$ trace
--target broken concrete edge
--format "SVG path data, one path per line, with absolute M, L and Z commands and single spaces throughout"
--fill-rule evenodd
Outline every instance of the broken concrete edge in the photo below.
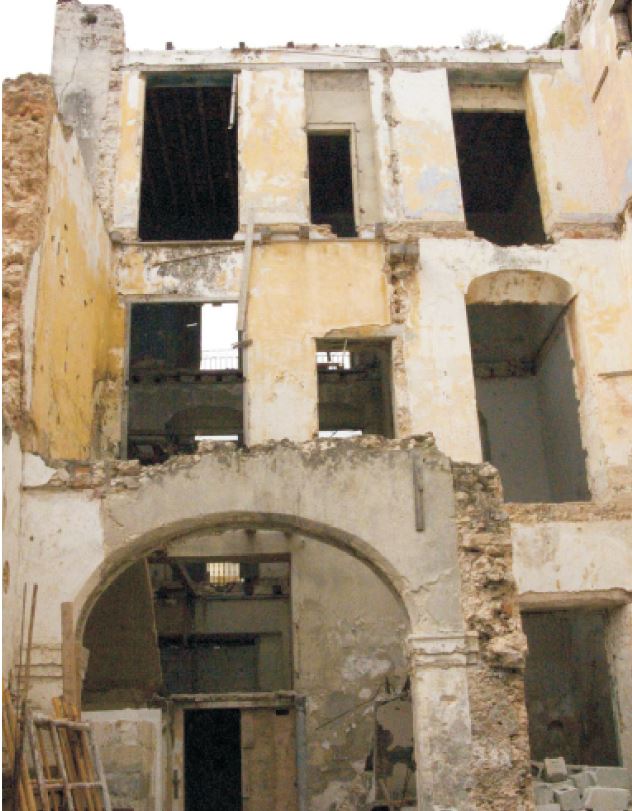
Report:
M 343 440 L 329 439 L 315 439 L 300 443 L 285 439 L 242 448 L 233 442 L 200 441 L 196 454 L 177 454 L 160 464 L 142 466 L 138 460 L 77 461 L 73 460 L 42 460 L 37 456 L 29 453 L 29 466 L 33 468 L 33 475 L 27 478 L 24 484 L 26 490 L 38 489 L 98 490 L 103 494 L 116 490 L 133 489 L 152 479 L 197 465 L 204 456 L 211 455 L 227 464 L 234 460 L 273 453 L 280 448 L 297 450 L 311 464 L 325 463 L 345 455 L 421 450 L 428 460 L 432 458 L 446 464 L 448 459 L 437 449 L 433 434 L 391 440 L 376 435 L 352 437 Z

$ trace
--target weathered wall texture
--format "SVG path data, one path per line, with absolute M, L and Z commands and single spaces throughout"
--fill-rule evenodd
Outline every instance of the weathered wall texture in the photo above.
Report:
M 23 369 L 23 349 L 22 306 L 33 259 L 44 233 L 49 164 L 48 145 L 50 131 L 56 111 L 56 102 L 49 77 L 27 74 L 15 80 L 7 80 L 3 85 L 3 413 L 11 425 L 24 424 L 22 379 Z
M 307 150 L 305 128 L 305 96 L 302 70 L 285 68 L 260 71 L 244 71 L 240 74 L 239 89 L 239 160 L 240 222 L 245 224 L 250 215 L 255 223 L 278 223 L 299 224 L 308 222 L 308 205 Z
M 136 811 L 162 811 L 165 807 L 163 802 L 162 725 L 162 712 L 158 709 L 126 709 L 111 713 L 106 711 L 85 712 L 83 718 L 92 723 L 107 777 L 112 804 L 116 807 L 131 807 Z
M 62 118 L 75 132 L 88 174 L 109 221 L 110 198 L 119 125 L 118 111 L 121 82 L 118 70 L 124 53 L 124 34 L 122 13 L 109 5 L 84 5 L 76 0 L 67 0 L 57 6 L 52 66 L 52 76 Z
M 37 304 L 34 314 L 34 344 L 32 378 L 31 411 L 36 435 L 35 448 L 49 458 L 86 459 L 91 453 L 100 398 L 115 395 L 109 384 L 121 374 L 123 326 L 110 279 L 110 243 L 94 193 L 86 175 L 75 139 L 55 120 L 52 127 L 49 148 L 50 174 L 47 201 L 49 211 L 39 258 Z
M 462 585 L 462 603 L 467 630 L 479 639 L 479 661 L 467 669 L 468 690 L 472 723 L 472 773 L 470 801 L 477 811 L 515 811 L 531 808 L 529 756 L 523 676 L 527 643 L 522 632 L 515 597 L 515 583 L 512 571 L 512 548 L 510 526 L 504 507 L 500 482 L 497 472 L 491 465 L 454 464 L 453 468 L 455 485 Z
M 621 214 L 632 195 L 632 100 L 629 89 L 632 79 L 632 51 L 629 47 L 618 50 L 616 46 L 615 25 L 614 19 L 610 12 L 613 4 L 605 0 L 595 3 L 581 33 L 579 54 L 587 95 L 591 97 L 593 114 L 596 120 L 606 165 L 606 174 L 610 197 L 610 205 L 615 214 Z
M 329 242 L 315 243 L 294 242 L 273 244 L 255 249 L 250 277 L 247 334 L 252 343 L 246 352 L 246 438 L 250 444 L 285 438 L 300 442 L 310 438 L 318 431 L 315 338 L 374 337 L 388 335 L 389 319 L 386 277 L 383 272 L 384 250 L 381 244 L 374 242 L 361 242 L 357 244 Z

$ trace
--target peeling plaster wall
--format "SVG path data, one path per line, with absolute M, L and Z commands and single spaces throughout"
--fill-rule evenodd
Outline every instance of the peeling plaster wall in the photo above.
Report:
M 286 68 L 261 71 L 244 70 L 240 73 L 238 96 L 240 223 L 247 223 L 248 212 L 252 212 L 253 221 L 257 223 L 277 223 L 300 224 L 309 222 L 308 213 L 307 145 L 305 129 L 306 120 L 303 70 Z
M 599 143 L 596 123 L 590 107 L 591 102 L 583 81 L 578 56 L 575 52 L 563 51 L 562 58 L 564 69 L 555 71 L 529 71 L 525 81 L 526 109 L 536 176 L 539 190 L 545 231 L 549 234 L 564 226 L 597 226 L 614 222 L 615 213 L 612 209 L 607 191 L 604 159 Z M 577 170 L 581 166 L 591 166 L 590 174 Z
M 617 52 L 614 20 L 610 13 L 612 6 L 611 0 L 599 0 L 581 31 L 579 56 L 587 94 L 591 96 L 598 93 L 591 105 L 598 127 L 599 138 L 605 161 L 611 208 L 617 214 L 621 213 L 632 195 L 632 99 L 629 89 L 632 83 L 632 51 L 629 47 Z
M 49 215 L 46 219 L 40 258 L 34 341 L 31 414 L 35 431 L 35 449 L 49 458 L 87 459 L 92 450 L 97 410 L 109 396 L 115 404 L 121 393 L 113 383 L 121 375 L 123 328 L 122 310 L 118 309 L 110 279 L 111 255 L 109 238 L 91 186 L 86 176 L 75 138 L 55 118 L 51 132 L 48 157 L 50 168 L 47 201 Z
M 132 237 L 137 237 L 140 200 L 140 190 L 145 91 L 145 80 L 136 72 L 123 70 L 121 78 L 120 107 L 118 116 L 119 136 L 117 147 L 117 157 L 115 169 L 115 179 L 112 202 L 112 224 L 114 229 Z
M 632 597 L 632 521 L 623 519 L 616 520 L 602 520 L 543 522 L 528 524 L 516 522 L 512 524 L 512 539 L 514 546 L 514 568 L 519 594 L 531 603 L 539 596 L 543 598 L 555 594 L 569 598 L 575 595 L 588 597 L 590 592 L 601 594 L 612 592 L 620 598 L 627 592 Z
M 328 337 L 331 330 L 346 330 L 349 337 L 362 337 L 363 327 L 388 328 L 389 318 L 386 277 L 383 272 L 384 250 L 381 244 L 373 242 L 360 243 L 338 242 L 309 243 L 295 242 L 272 244 L 255 249 L 250 279 L 247 335 L 253 343 L 247 350 L 245 403 L 246 417 L 246 441 L 250 444 L 285 438 L 301 442 L 314 436 L 318 429 L 317 413 L 316 338 Z
M 386 678 L 392 690 L 402 689 L 408 670 L 403 644 L 408 628 L 408 620 L 401 604 L 383 583 L 362 563 L 333 548 L 314 544 L 308 540 L 299 542 L 292 556 L 295 665 L 296 671 L 295 690 L 308 696 L 307 734 L 309 745 L 309 762 L 308 784 L 311 797 L 309 806 L 316 811 L 328 811 L 334 796 L 337 805 L 345 802 L 354 807 L 365 798 L 372 774 L 364 770 L 373 745 L 373 697 L 384 692 Z
M 2 460 L 2 486 L 3 490 L 2 519 L 2 591 L 3 599 L 2 622 L 2 647 L 3 679 L 8 679 L 8 674 L 14 667 L 16 650 L 19 646 L 19 631 L 21 614 L 23 582 L 21 575 L 21 556 L 20 552 L 22 463 L 22 453 L 18 434 L 12 431 L 7 427 L 3 433 Z
M 393 105 L 393 141 L 398 154 L 398 164 L 403 200 L 403 216 L 408 219 L 435 222 L 464 222 L 456 149 L 454 138 L 447 73 L 444 69 L 425 70 L 418 73 L 396 69 L 391 76 L 389 84 Z

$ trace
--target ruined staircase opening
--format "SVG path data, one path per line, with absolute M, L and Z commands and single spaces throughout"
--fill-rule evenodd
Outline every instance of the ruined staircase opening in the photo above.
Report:
M 147 81 L 144 124 L 139 229 L 140 240 L 151 241 L 231 240 L 238 229 L 237 145 L 236 85 L 232 73 L 170 73 L 150 75 Z
M 520 112 L 473 112 L 453 111 L 454 128 L 462 193 L 467 227 L 480 237 L 502 246 L 525 244 L 541 244 L 546 241 L 525 116 Z
M 506 501 L 520 502 L 557 502 L 589 500 L 584 450 L 582 446 L 577 399 L 573 374 L 574 366 L 569 347 L 566 324 L 567 307 L 555 304 L 515 304 L 469 304 L 467 309 L 482 449 L 486 461 L 490 461 L 500 471 Z

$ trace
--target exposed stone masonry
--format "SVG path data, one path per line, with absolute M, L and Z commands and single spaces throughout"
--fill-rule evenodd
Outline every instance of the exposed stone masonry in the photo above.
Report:
M 14 80 L 5 81 L 3 87 L 3 346 L 3 410 L 8 425 L 17 427 L 24 421 L 26 412 L 22 411 L 22 335 L 21 312 L 24 291 L 32 257 L 41 239 L 44 227 L 48 172 L 48 142 L 52 119 L 57 109 L 55 98 L 50 78 L 42 75 L 26 74 Z

